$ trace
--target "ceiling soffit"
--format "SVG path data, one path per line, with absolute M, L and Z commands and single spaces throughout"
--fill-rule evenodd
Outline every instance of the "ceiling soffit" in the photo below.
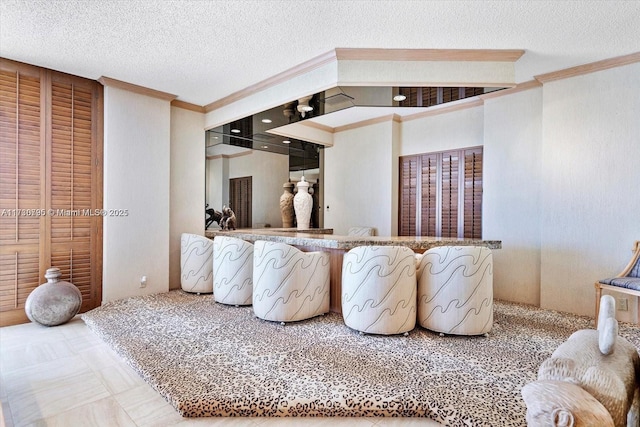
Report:
M 452 86 L 507 87 L 515 86 L 515 63 L 525 52 L 521 50 L 389 49 L 344 49 L 338 48 L 252 86 L 206 106 L 205 128 L 210 129 L 271 108 L 338 86 Z
M 380 117 L 382 108 L 402 108 L 406 111 L 417 107 L 422 111 L 434 104 L 410 104 L 392 100 L 403 89 L 413 88 L 418 91 L 428 88 L 442 92 L 443 88 L 452 88 L 461 95 L 449 100 L 438 100 L 438 104 L 477 95 L 463 95 L 469 89 L 480 88 L 481 93 L 515 86 L 515 62 L 525 52 L 520 50 L 446 50 L 408 49 L 336 49 L 275 76 L 206 106 L 207 145 L 209 150 L 216 151 L 216 145 L 225 144 L 289 155 L 290 159 L 299 156 L 312 159 L 321 147 L 332 145 L 332 137 L 321 123 L 313 126 L 314 119 L 324 115 L 347 110 L 353 107 L 374 107 L 360 112 L 357 121 L 362 121 L 362 114 L 371 119 Z M 307 103 L 313 108 L 306 114 L 300 110 Z M 303 119 L 307 126 L 299 126 Z
M 230 145 L 248 150 L 257 150 L 290 156 L 290 168 L 300 167 L 306 169 L 319 167 L 320 148 L 333 146 L 333 133 L 357 127 L 391 121 L 399 122 L 406 118 L 445 110 L 443 105 L 450 106 L 446 110 L 466 108 L 482 103 L 478 97 L 486 93 L 505 88 L 457 87 L 426 87 L 340 86 L 324 91 L 209 129 L 206 133 L 208 155 L 223 154 L 225 147 Z

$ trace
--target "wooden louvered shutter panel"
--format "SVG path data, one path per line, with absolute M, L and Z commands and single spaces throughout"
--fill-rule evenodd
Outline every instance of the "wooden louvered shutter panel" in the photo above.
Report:
M 418 88 L 404 87 L 399 87 L 399 94 L 407 97 L 404 101 L 400 101 L 399 104 L 400 107 L 413 107 L 418 106 Z
M 252 175 L 243 180 L 242 187 L 244 196 L 243 203 L 244 217 L 244 221 L 242 226 L 245 228 L 252 228 Z
M 82 311 L 100 305 L 102 266 L 102 217 L 88 217 L 89 209 L 102 208 L 102 176 L 99 165 L 102 157 L 102 86 L 96 82 L 0 58 L 0 213 L 0 326 L 20 323 L 27 320 L 23 305 L 31 291 L 43 281 L 46 268 L 59 267 L 63 272 L 62 280 L 72 281 L 83 293 Z
M 442 154 L 442 177 L 441 181 L 442 193 L 441 226 L 441 237 L 458 237 L 458 233 L 457 229 L 458 223 L 458 201 L 459 179 L 459 155 L 457 150 L 452 152 L 446 152 Z
M 484 88 L 480 87 L 468 87 L 464 88 L 464 96 L 465 98 L 480 95 L 484 93 Z
M 437 154 L 420 156 L 421 164 L 421 225 L 420 234 L 423 236 L 436 236 L 437 200 Z
M 443 103 L 450 102 L 460 99 L 460 91 L 458 87 L 443 87 L 442 90 L 442 101 Z
M 422 90 L 422 106 L 426 107 L 431 106 L 438 104 L 438 87 L 423 87 Z
M 399 219 L 398 234 L 402 236 L 416 236 L 416 220 L 417 198 L 418 156 L 400 157 L 400 190 Z
M 92 191 L 96 186 L 96 175 L 93 168 L 96 147 L 93 136 L 95 124 L 92 116 L 95 85 L 91 82 L 80 81 L 63 75 L 52 77 L 52 95 L 51 118 L 52 122 L 50 151 L 51 165 L 50 192 L 51 208 L 57 213 L 50 218 L 51 248 L 50 264 L 61 269 L 62 280 L 66 280 L 78 287 L 83 296 L 83 310 L 98 306 L 96 283 L 100 283 L 101 278 L 96 277 L 95 263 L 99 262 L 95 248 L 98 228 L 101 217 L 95 214 L 98 205 Z
M 464 238 L 481 238 L 482 230 L 482 175 L 483 169 L 482 167 L 483 151 L 481 147 L 479 148 L 465 150 L 464 183 L 465 183 L 464 194 Z
M 399 222 L 399 235 L 414 235 L 444 237 L 454 237 L 481 238 L 482 228 L 482 146 L 468 149 L 400 157 Z M 416 219 L 416 212 L 420 214 Z
M 240 211 L 241 216 L 236 227 L 241 228 L 250 228 L 252 225 L 252 176 L 240 178 L 239 187 L 240 185 L 240 204 L 235 208 Z
M 233 211 L 236 217 L 236 228 L 250 228 L 252 224 L 252 177 L 230 178 L 230 207 Z
M 41 249 L 40 232 L 44 227 L 45 219 L 40 209 L 44 207 L 44 195 L 41 172 L 44 157 L 43 153 L 40 127 L 43 119 L 41 107 L 41 78 L 39 70 L 28 67 L 9 67 L 3 60 L 0 72 L 0 285 L 0 309 L 4 323 L 5 319 L 26 318 L 23 310 L 26 299 L 31 291 L 40 284 L 40 253 Z

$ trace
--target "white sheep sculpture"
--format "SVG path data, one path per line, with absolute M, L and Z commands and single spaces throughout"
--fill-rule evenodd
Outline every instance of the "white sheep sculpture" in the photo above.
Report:
M 541 364 L 538 374 L 538 380 L 526 385 L 521 392 L 527 407 L 527 422 L 529 427 L 556 426 L 589 427 L 640 427 L 640 357 L 634 345 L 622 337 L 618 336 L 618 323 L 615 317 L 615 301 L 612 296 L 606 295 L 601 298 L 601 306 L 597 330 L 590 329 L 580 330 L 574 333 L 554 351 L 553 355 Z

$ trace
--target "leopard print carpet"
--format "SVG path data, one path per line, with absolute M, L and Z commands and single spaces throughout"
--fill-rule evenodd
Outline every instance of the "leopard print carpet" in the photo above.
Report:
M 196 295 L 178 291 L 110 302 L 82 315 L 84 322 L 122 357 L 185 417 L 236 416 L 376 416 L 427 417 L 449 426 L 525 426 L 526 407 L 520 393 L 522 386 L 536 379 L 538 366 L 575 330 L 593 327 L 592 319 L 527 306 L 496 301 L 494 305 L 494 326 L 488 337 L 442 336 L 418 327 L 407 336 L 361 335 L 345 326 L 340 315 L 333 313 L 283 326 L 256 318 L 251 307 L 236 307 L 216 303 L 211 295 Z M 640 348 L 640 334 L 635 326 L 621 324 L 620 334 Z

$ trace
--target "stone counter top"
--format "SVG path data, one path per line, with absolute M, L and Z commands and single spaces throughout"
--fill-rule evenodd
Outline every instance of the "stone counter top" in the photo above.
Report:
M 319 248 L 349 250 L 358 246 L 373 245 L 390 246 L 395 245 L 408 247 L 413 250 L 422 251 L 439 246 L 482 246 L 492 249 L 501 249 L 501 240 L 480 240 L 476 239 L 405 236 L 349 236 L 315 233 L 311 232 L 294 232 L 290 229 L 268 229 L 240 229 L 232 231 L 206 230 L 205 235 L 209 238 L 213 238 L 218 235 L 223 235 L 235 237 L 252 242 L 259 240 L 279 242 L 297 246 L 314 247 Z
M 293 228 L 271 228 L 253 229 L 239 230 L 242 231 L 255 231 L 260 233 L 265 232 L 290 233 L 289 234 L 293 233 L 297 233 L 300 231 L 295 227 Z M 312 228 L 304 231 L 304 233 L 309 234 L 329 234 L 329 235 L 333 234 L 333 229 L 327 228 Z M 221 229 L 217 231 L 222 231 Z

